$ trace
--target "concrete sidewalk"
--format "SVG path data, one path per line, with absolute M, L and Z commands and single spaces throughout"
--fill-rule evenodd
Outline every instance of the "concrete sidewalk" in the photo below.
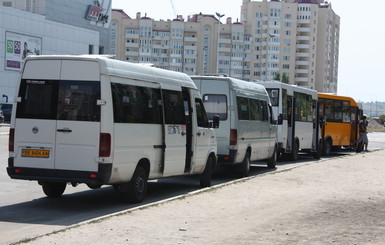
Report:
M 81 224 L 57 233 L 42 237 L 32 241 L 27 244 L 175 244 L 345 244 L 384 244 L 385 237 L 385 150 L 350 155 L 311 162 L 298 168 L 256 176 L 219 188 L 207 189 L 197 194 L 147 207 L 128 211 Z

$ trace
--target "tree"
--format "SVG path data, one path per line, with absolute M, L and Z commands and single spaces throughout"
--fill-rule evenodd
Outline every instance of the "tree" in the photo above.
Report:
M 277 81 L 281 81 L 281 77 L 279 72 L 277 72 L 273 78 L 273 80 Z
M 285 71 L 282 75 L 282 82 L 288 84 L 289 84 L 289 77 L 287 73 Z

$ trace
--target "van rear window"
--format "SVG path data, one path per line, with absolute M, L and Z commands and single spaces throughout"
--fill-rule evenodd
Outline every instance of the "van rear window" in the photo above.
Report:
M 227 99 L 226 95 L 216 94 L 205 94 L 203 97 L 203 102 L 209 118 L 209 120 L 213 120 L 213 116 L 218 115 L 221 121 L 227 120 L 228 115 L 227 112 Z
M 22 100 L 17 106 L 16 118 L 42 119 L 61 120 L 84 121 L 100 121 L 100 106 L 97 105 L 97 100 L 100 99 L 100 82 L 94 81 L 68 81 L 46 80 L 22 80 L 20 85 L 19 96 Z

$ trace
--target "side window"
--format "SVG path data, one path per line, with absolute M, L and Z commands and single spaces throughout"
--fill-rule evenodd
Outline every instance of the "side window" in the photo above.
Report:
M 195 103 L 197 118 L 198 127 L 203 127 L 208 128 L 209 126 L 208 118 L 206 113 L 205 108 L 203 104 L 201 99 L 195 99 Z
M 266 89 L 269 95 L 271 102 L 272 106 L 279 106 L 279 97 L 280 99 L 279 93 L 279 89 L 272 89 L 268 88 L 270 89 Z
M 114 122 L 119 123 L 144 123 L 161 124 L 161 107 L 159 102 L 160 100 L 160 90 L 151 88 L 128 85 L 113 83 L 111 84 L 112 90 L 113 102 L 114 118 Z
M 220 120 L 227 120 L 228 116 L 227 111 L 227 99 L 226 95 L 214 94 L 205 94 L 203 97 L 203 101 L 209 120 L 212 120 L 214 115 L 218 115 L 220 118 Z
M 261 121 L 262 119 L 260 103 L 260 101 L 255 99 L 250 99 L 250 112 L 251 120 L 257 121 Z
M 268 105 L 266 101 L 258 101 L 260 102 L 261 110 L 261 117 L 262 121 L 269 121 L 269 118 Z
M 163 96 L 163 102 L 165 117 L 165 123 L 168 124 L 186 124 L 185 117 L 185 109 L 183 97 L 182 92 L 180 91 L 162 90 Z
M 288 110 L 287 95 L 287 91 L 286 89 L 282 89 L 282 115 L 284 120 L 287 120 L 288 118 Z
M 238 117 L 239 120 L 250 120 L 249 106 L 248 99 L 248 98 L 241 97 L 237 97 L 237 101 Z

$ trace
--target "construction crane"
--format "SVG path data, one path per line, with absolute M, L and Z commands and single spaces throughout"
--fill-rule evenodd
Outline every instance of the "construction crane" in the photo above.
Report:
M 174 5 L 173 0 L 170 0 L 171 6 L 173 11 L 174 17 L 177 17 L 177 13 Z

